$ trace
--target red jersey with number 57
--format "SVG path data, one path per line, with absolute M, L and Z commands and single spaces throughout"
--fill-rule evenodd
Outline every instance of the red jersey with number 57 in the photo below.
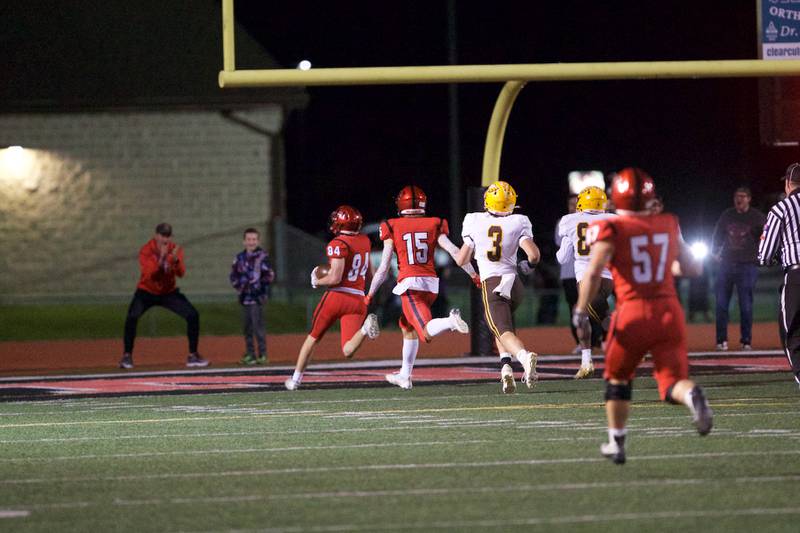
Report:
M 398 258 L 398 282 L 408 277 L 436 277 L 434 261 L 434 255 L 439 235 L 448 235 L 449 230 L 447 221 L 437 217 L 401 217 L 383 221 L 380 225 L 380 239 L 385 240 L 391 238 Z
M 364 292 L 365 288 L 365 279 L 369 266 L 369 256 L 371 245 L 368 237 L 362 234 L 351 235 L 345 234 L 339 234 L 328 243 L 326 251 L 328 259 L 341 258 L 345 260 L 344 271 L 340 283 L 329 287 L 329 289 L 341 288 Z
M 614 280 L 616 296 L 619 304 L 631 299 L 650 299 L 668 297 L 677 298 L 671 266 L 678 257 L 680 248 L 681 233 L 677 217 L 671 214 L 665 214 L 642 216 L 623 216 L 602 220 L 592 224 L 587 232 L 587 242 L 608 241 L 614 244 L 614 254 L 610 262 L 610 267 Z

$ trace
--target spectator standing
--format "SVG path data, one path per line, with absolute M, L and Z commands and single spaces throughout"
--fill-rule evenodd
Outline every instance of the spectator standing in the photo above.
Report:
M 780 304 L 779 327 L 781 339 L 796 382 L 800 385 L 800 163 L 794 163 L 787 168 L 783 178 L 786 197 L 770 209 L 764 229 L 764 234 L 759 246 L 758 255 L 759 265 L 771 265 L 780 253 L 784 276 L 780 291 Z
M 762 212 L 750 206 L 752 197 L 750 189 L 746 187 L 738 187 L 733 196 L 734 206 L 725 210 L 716 224 L 712 239 L 712 257 L 718 264 L 715 292 L 716 298 L 716 349 L 723 351 L 728 350 L 727 333 L 729 317 L 729 308 L 733 287 L 736 286 L 740 311 L 740 341 L 742 350 L 752 350 L 753 292 L 758 274 L 756 265 L 759 240 L 766 218 Z
M 141 247 L 139 254 L 140 279 L 127 313 L 124 334 L 124 352 L 119 364 L 120 368 L 130 369 L 134 367 L 132 355 L 138 320 L 148 309 L 154 306 L 164 307 L 182 317 L 187 323 L 187 332 L 189 351 L 186 367 L 205 367 L 210 363 L 197 353 L 199 334 L 199 316 L 198 312 L 176 285 L 176 277 L 184 277 L 186 270 L 183 249 L 172 241 L 172 226 L 165 222 L 156 225 L 154 237 Z
M 263 311 L 263 307 L 268 297 L 268 290 L 275 277 L 268 255 L 260 246 L 260 234 L 258 230 L 252 227 L 245 230 L 243 236 L 244 250 L 237 254 L 233 261 L 230 277 L 231 284 L 238 292 L 246 351 L 239 363 L 243 365 L 251 366 L 257 364 L 264 365 L 267 361 L 267 352 Z M 256 341 L 257 353 L 254 346 L 254 336 Z

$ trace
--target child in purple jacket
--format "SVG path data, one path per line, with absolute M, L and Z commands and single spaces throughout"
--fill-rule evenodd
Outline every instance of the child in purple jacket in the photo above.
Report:
M 235 256 L 230 275 L 230 281 L 233 287 L 238 291 L 246 349 L 245 353 L 239 363 L 245 365 L 265 364 L 267 360 L 267 354 L 263 313 L 263 306 L 268 296 L 268 288 L 276 276 L 270 264 L 268 255 L 260 246 L 260 232 L 254 228 L 247 228 L 243 235 L 245 249 Z M 258 350 L 256 354 L 253 339 L 254 335 Z

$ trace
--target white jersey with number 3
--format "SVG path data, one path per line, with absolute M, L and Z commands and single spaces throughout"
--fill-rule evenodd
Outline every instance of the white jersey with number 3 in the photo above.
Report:
M 574 260 L 575 278 L 579 283 L 589 263 L 590 255 L 590 247 L 586 240 L 586 232 L 590 224 L 597 221 L 618 216 L 612 213 L 593 211 L 583 211 L 566 215 L 559 221 L 558 234 L 560 242 L 560 247 L 556 255 L 559 263 L 563 264 L 569 260 Z M 604 268 L 601 276 L 610 280 L 613 276 L 608 268 Z
M 487 212 L 467 213 L 462 224 L 462 237 L 465 243 L 474 243 L 474 256 L 477 261 L 481 280 L 506 274 L 515 274 L 517 266 L 517 253 L 521 239 L 526 238 L 533 239 L 531 222 L 527 216 L 518 214 L 513 214 L 505 216 L 496 216 Z

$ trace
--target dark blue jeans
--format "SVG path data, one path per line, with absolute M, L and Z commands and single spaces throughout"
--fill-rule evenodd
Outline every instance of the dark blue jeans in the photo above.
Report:
M 727 263 L 723 261 L 720 265 L 717 275 L 715 291 L 716 301 L 716 340 L 718 344 L 727 340 L 727 332 L 729 317 L 729 307 L 734 285 L 736 286 L 740 312 L 740 326 L 741 336 L 740 343 L 745 344 L 752 344 L 753 292 L 758 274 L 757 266 L 753 263 Z

